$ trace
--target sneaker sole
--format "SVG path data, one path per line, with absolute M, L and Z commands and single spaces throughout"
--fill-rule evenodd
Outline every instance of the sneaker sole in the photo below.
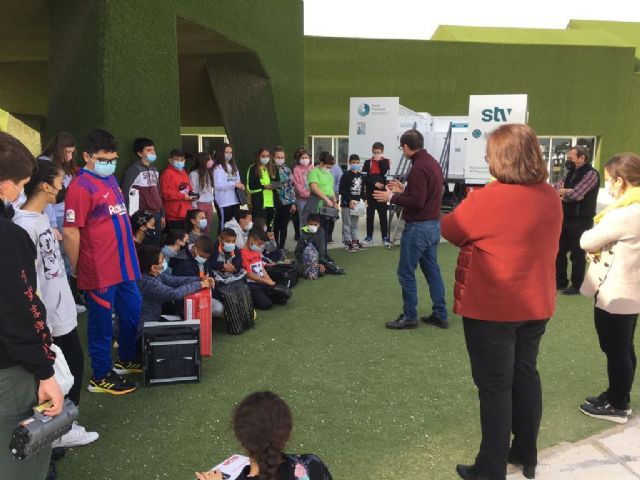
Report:
M 88 391 L 92 393 L 105 393 L 115 395 L 122 395 L 134 392 L 137 388 L 138 387 L 133 387 L 130 389 L 120 391 L 116 391 L 90 385 L 87 388 Z
M 123 369 L 115 368 L 114 366 L 113 370 L 119 375 L 132 374 L 139 374 L 143 373 L 143 369 Z
M 592 418 L 610 421 L 619 424 L 625 424 L 629 421 L 627 417 L 621 417 L 609 415 L 595 415 L 586 411 L 581 408 L 578 409 L 584 414 Z

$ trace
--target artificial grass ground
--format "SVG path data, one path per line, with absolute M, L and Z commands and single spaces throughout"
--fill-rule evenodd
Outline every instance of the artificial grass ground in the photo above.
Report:
M 401 297 L 395 274 L 399 250 L 370 249 L 353 255 L 340 250 L 332 254 L 348 275 L 298 283 L 288 305 L 259 313 L 256 328 L 240 336 L 228 336 L 220 324 L 214 325 L 214 356 L 203 361 L 202 381 L 198 384 L 144 388 L 124 397 L 83 393 L 80 423 L 100 433 L 100 439 L 91 445 L 71 450 L 58 464 L 59 476 L 65 480 L 96 479 L 192 479 L 195 469 L 206 469 L 239 450 L 228 420 L 235 404 L 250 392 L 267 389 L 280 393 L 292 408 L 296 428 L 287 450 L 298 453 L 315 452 L 330 466 L 334 479 L 453 479 L 455 463 L 472 462 L 480 439 L 477 394 L 471 378 L 460 318 L 451 316 L 449 331 L 422 325 L 413 331 L 388 331 L 383 323 L 401 313 Z M 598 394 L 606 386 L 605 361 L 596 341 L 590 302 L 587 298 L 559 296 L 556 316 L 550 321 L 541 346 L 539 362 L 544 394 L 544 411 L 539 444 L 541 449 L 564 441 L 576 441 L 613 425 L 583 416 L 577 408 L 586 394 Z M 457 249 L 444 243 L 440 250 L 440 262 L 447 289 L 448 308 L 452 305 L 453 275 Z M 426 284 L 418 271 L 420 297 L 419 314 L 431 313 Z

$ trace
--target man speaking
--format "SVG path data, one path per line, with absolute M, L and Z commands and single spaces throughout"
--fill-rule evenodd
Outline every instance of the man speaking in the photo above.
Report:
M 424 150 L 424 138 L 418 130 L 408 130 L 400 137 L 400 147 L 405 157 L 411 159 L 412 165 L 405 185 L 395 179 L 387 185 L 387 190 L 374 192 L 373 196 L 377 201 L 388 202 L 403 208 L 402 215 L 405 225 L 401 239 L 401 249 L 397 273 L 403 296 L 403 312 L 396 320 L 387 322 L 386 327 L 390 329 L 408 329 L 417 327 L 417 307 L 418 299 L 415 273 L 418 263 L 427 281 L 433 306 L 432 315 L 421 318 L 425 323 L 443 328 L 448 328 L 444 286 L 439 266 L 437 262 L 437 250 L 440 239 L 440 208 L 443 191 L 443 175 L 438 162 Z

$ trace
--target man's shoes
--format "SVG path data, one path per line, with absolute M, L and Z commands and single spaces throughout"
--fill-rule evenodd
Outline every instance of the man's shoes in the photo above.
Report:
M 374 242 L 373 238 L 369 236 L 365 236 L 364 240 L 363 238 L 363 243 L 367 246 L 369 246 L 374 244 Z
M 600 394 L 601 395 L 586 397 L 585 400 L 586 402 L 595 406 L 603 406 L 609 403 L 607 391 Z M 632 414 L 632 410 L 629 404 L 627 404 L 625 410 L 624 410 L 627 415 L 628 416 Z
M 122 395 L 134 392 L 137 388 L 136 383 L 129 382 L 121 377 L 112 369 L 104 378 L 100 379 L 91 378 L 87 387 L 89 392 L 96 393 L 107 393 L 115 395 Z
M 114 364 L 114 369 L 116 373 L 120 375 L 138 373 L 143 373 L 143 368 L 141 363 L 133 361 L 124 362 L 118 359 Z
M 480 475 L 476 469 L 475 465 L 466 465 L 458 464 L 456 467 L 456 471 L 459 476 L 463 479 L 468 480 L 488 480 L 487 477 Z
M 353 241 L 353 242 L 357 249 L 362 250 L 366 250 L 367 248 L 367 246 L 363 243 L 357 240 Z
M 628 416 L 625 410 L 616 409 L 608 403 L 601 405 L 596 405 L 589 403 L 583 403 L 579 408 L 582 413 L 593 418 L 606 420 L 620 424 L 625 424 L 628 420 Z
M 345 246 L 344 247 L 347 252 L 352 253 L 356 253 L 358 250 L 353 243 L 349 242 L 345 242 Z
M 52 448 L 68 448 L 86 445 L 93 442 L 99 438 L 99 434 L 96 432 L 87 432 L 85 428 L 74 421 L 72 424 L 71 429 L 64 435 L 52 443 Z
M 535 473 L 536 465 L 531 465 L 533 464 L 526 465 L 521 462 L 513 452 L 511 449 L 508 454 L 508 463 L 514 465 L 522 467 L 523 476 L 528 479 L 535 479 Z
M 447 329 L 449 328 L 449 324 L 447 320 L 445 319 L 446 320 L 441 319 L 434 314 L 433 313 L 428 317 L 421 317 L 421 320 L 428 325 L 430 325 L 438 327 L 443 329 Z
M 407 319 L 404 315 L 400 315 L 395 321 L 390 321 L 385 324 L 386 328 L 391 329 L 399 330 L 404 329 L 412 329 L 417 327 L 417 319 Z
M 566 283 L 556 283 L 556 289 L 559 291 L 565 290 L 568 286 L 568 282 Z
M 574 286 L 570 286 L 562 291 L 563 295 L 576 295 L 580 294 L 580 289 Z

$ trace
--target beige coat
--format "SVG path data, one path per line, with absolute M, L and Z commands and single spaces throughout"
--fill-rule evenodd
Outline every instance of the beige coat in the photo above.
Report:
M 604 216 L 601 222 L 583 234 L 580 241 L 581 247 L 588 252 L 602 251 L 599 261 L 590 264 L 580 291 L 585 296 L 594 297 L 596 306 L 610 313 L 619 314 L 635 314 L 640 313 L 640 204 L 634 204 L 611 211 Z

